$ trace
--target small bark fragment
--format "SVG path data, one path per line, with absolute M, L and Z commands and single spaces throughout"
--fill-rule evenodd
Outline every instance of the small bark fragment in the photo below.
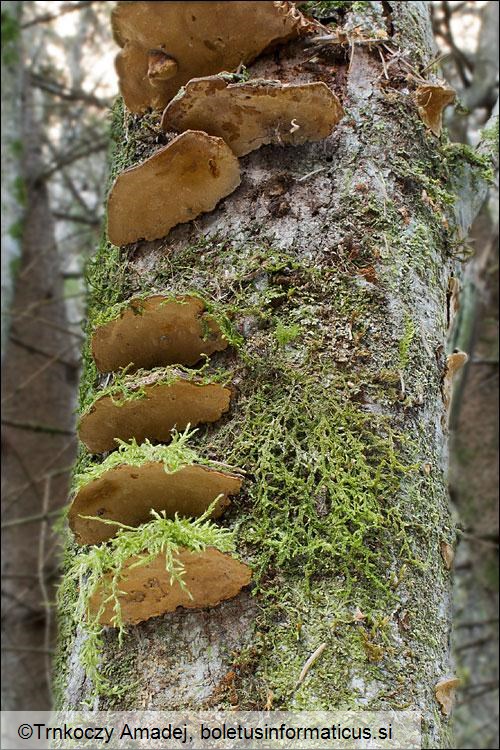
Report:
M 456 373 L 465 365 L 468 360 L 468 355 L 464 352 L 458 351 L 451 354 L 447 357 L 442 386 L 443 400 L 447 411 L 449 408 L 451 403 L 453 379 Z
M 171 57 L 161 50 L 150 50 L 148 57 L 148 79 L 152 85 L 160 85 L 165 81 L 175 76 L 178 70 L 177 62 Z

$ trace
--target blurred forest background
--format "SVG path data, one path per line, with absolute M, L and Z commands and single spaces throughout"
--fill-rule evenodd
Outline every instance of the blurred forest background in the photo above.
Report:
M 35 703 L 40 709 L 50 706 L 50 664 L 55 634 L 53 604 L 58 564 L 58 539 L 52 528 L 58 509 L 66 503 L 69 477 L 77 449 L 74 425 L 85 308 L 85 267 L 100 237 L 107 178 L 106 154 L 109 140 L 109 109 L 117 92 L 113 61 L 116 50 L 110 33 L 110 2 L 52 2 L 2 2 L 2 303 L 1 334 L 2 370 L 2 603 L 3 708 L 12 709 Z M 458 321 L 449 347 L 468 351 L 470 359 L 458 384 L 451 421 L 451 494 L 460 532 L 455 564 L 455 622 L 453 648 L 462 685 L 455 711 L 455 729 L 460 748 L 498 747 L 498 573 L 497 487 L 498 483 L 498 226 L 497 185 L 493 188 L 469 239 L 460 250 L 466 260 Z M 437 49 L 443 75 L 457 91 L 457 106 L 446 111 L 450 139 L 476 145 L 481 128 L 498 105 L 498 2 L 431 2 Z M 9 670 L 25 675 L 21 695 L 9 688 Z M 339 3 L 317 3 L 319 13 Z

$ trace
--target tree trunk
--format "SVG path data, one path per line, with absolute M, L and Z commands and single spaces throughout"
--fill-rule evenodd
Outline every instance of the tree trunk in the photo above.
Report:
M 2 130 L 1 135 L 1 203 L 2 217 L 1 240 L 1 295 L 2 301 L 1 332 L 1 350 L 2 362 L 9 323 L 9 310 L 15 273 L 15 267 L 20 255 L 19 238 L 19 222 L 22 210 L 20 202 L 23 196 L 19 194 L 20 180 L 19 157 L 20 101 L 21 79 L 19 61 L 19 23 L 21 3 L 16 1 L 6 1 L 2 7 L 2 32 L 1 101 Z M 6 27 L 10 31 L 9 38 L 5 39 Z
M 20 142 L 21 146 L 21 172 L 24 207 L 21 226 L 21 252 L 20 267 L 13 293 L 11 321 L 2 375 L 2 668 L 9 679 L 2 682 L 2 708 L 6 710 L 49 709 L 51 704 L 51 655 L 53 631 L 50 614 L 53 603 L 57 540 L 50 528 L 54 514 L 66 502 L 69 471 L 75 455 L 73 404 L 77 370 L 74 360 L 74 340 L 65 327 L 66 316 L 61 274 L 47 187 L 40 175 L 42 171 L 40 131 L 34 108 L 33 96 L 21 51 L 16 63 L 22 81 Z
M 295 148 L 265 147 L 241 159 L 242 183 L 214 212 L 174 229 L 164 241 L 137 244 L 120 251 L 103 242 L 91 272 L 90 328 L 97 311 L 140 290 L 197 291 L 230 313 L 245 342 L 240 347 L 212 358 L 212 365 L 231 369 L 235 391 L 230 414 L 215 425 L 198 431 L 192 442 L 203 455 L 244 468 L 248 473 L 243 492 L 223 522 L 238 530 L 239 550 L 255 571 L 253 589 L 209 611 L 177 611 L 133 627 L 120 650 L 110 629 L 103 662 L 115 685 L 140 677 L 118 702 L 102 695 L 94 707 L 144 708 L 168 710 L 214 706 L 253 709 L 409 708 L 422 711 L 426 747 L 443 747 L 448 728 L 434 694 L 435 684 L 452 673 L 449 658 L 450 576 L 441 553 L 443 542 L 453 546 L 455 535 L 449 512 L 446 473 L 446 411 L 442 396 L 448 316 L 447 290 L 457 251 L 447 178 L 459 159 L 454 149 L 435 138 L 420 122 L 407 78 L 409 64 L 415 71 L 428 65 L 434 49 L 426 2 L 348 3 L 343 25 L 389 33 L 388 47 L 406 58 L 392 58 L 383 44 L 324 45 L 312 48 L 300 40 L 262 57 L 249 67 L 250 76 L 291 82 L 324 81 L 341 97 L 347 113 L 332 135 L 324 141 Z M 62 599 L 58 682 L 60 707 L 79 707 L 93 689 L 76 659 L 83 636 L 69 622 L 70 601 Z M 158 139 L 116 106 L 113 174 L 158 148 Z M 308 657 L 323 643 L 327 645 L 299 687 L 298 678 Z M 91 364 L 84 374 L 83 393 L 98 386 Z
M 468 269 L 457 329 L 456 345 L 469 353 L 469 361 L 457 385 L 450 422 L 450 489 L 453 502 L 458 512 L 463 533 L 459 541 L 454 589 L 455 616 L 453 645 L 458 664 L 467 676 L 455 716 L 456 735 L 460 747 L 492 747 L 498 744 L 498 500 L 498 226 L 497 200 L 490 200 L 475 223 L 473 232 L 475 256 Z

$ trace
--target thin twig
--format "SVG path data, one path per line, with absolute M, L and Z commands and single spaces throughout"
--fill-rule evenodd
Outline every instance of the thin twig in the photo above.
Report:
M 482 620 L 472 621 L 468 621 L 456 624 L 454 629 L 463 629 L 468 628 L 481 627 L 486 626 L 491 624 L 495 624 L 499 622 L 499 618 L 497 617 L 495 618 L 490 618 Z
M 303 682 L 309 671 L 313 665 L 325 650 L 328 645 L 324 642 L 320 644 L 320 645 L 307 660 L 302 669 L 296 687 L 300 686 Z
M 301 182 L 327 169 L 327 167 L 321 167 L 319 168 L 314 170 L 296 179 L 297 182 Z
M 46 522 L 48 518 L 55 516 L 61 513 L 61 509 L 58 509 L 50 511 L 41 513 L 22 517 L 9 520 L 2 522 L 0 528 L 2 529 L 37 522 L 39 521 Z
M 46 654 L 45 663 L 47 688 L 49 696 L 52 696 L 52 679 L 51 660 L 49 655 L 51 638 L 51 606 L 45 578 L 45 547 L 47 535 L 47 515 L 49 511 L 51 480 L 50 475 L 46 477 L 43 496 L 42 511 L 42 520 L 39 537 L 37 566 L 37 570 L 42 601 L 45 611 L 44 646 Z
M 18 429 L 25 430 L 37 433 L 42 433 L 56 435 L 73 435 L 75 431 L 71 430 L 63 429 L 49 425 L 32 422 L 27 422 L 16 420 L 2 419 L 0 424 Z
M 47 654 L 53 654 L 55 650 L 51 649 L 48 650 L 44 648 L 30 647 L 1 646 L 1 651 L 8 652 L 29 652 Z
M 69 2 L 62 5 L 57 13 L 48 13 L 36 16 L 32 19 L 22 24 L 20 28 L 24 29 L 40 23 L 47 23 L 57 19 L 66 14 L 81 10 L 93 4 L 94 0 L 82 0 L 79 2 Z

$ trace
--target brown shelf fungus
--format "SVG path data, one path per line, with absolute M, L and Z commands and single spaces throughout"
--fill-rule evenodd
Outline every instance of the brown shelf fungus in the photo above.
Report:
M 195 77 L 212 74 L 225 70 L 234 70 L 241 64 L 247 64 L 268 47 L 297 35 L 300 28 L 308 25 L 293 3 L 261 1 L 253 2 L 118 2 L 112 12 L 112 26 L 114 39 L 122 49 L 116 57 L 116 68 L 121 92 L 128 110 L 139 114 L 150 108 L 163 109 L 183 84 Z
M 219 201 L 234 191 L 240 182 L 240 172 L 237 158 L 223 140 L 199 131 L 190 130 L 180 135 L 143 162 L 122 172 L 115 180 L 108 198 L 108 236 L 111 243 L 118 246 L 126 245 L 141 239 L 152 240 L 164 237 L 177 224 L 189 222 L 201 214 L 213 210 Z
M 68 521 L 78 544 L 98 544 L 112 538 L 119 528 L 99 520 L 112 520 L 128 526 L 136 527 L 150 519 L 151 509 L 158 512 L 165 511 L 165 517 L 174 519 L 175 515 L 192 518 L 202 516 L 214 501 L 218 498 L 211 518 L 218 518 L 230 504 L 229 496 L 239 493 L 242 482 L 241 477 L 206 466 L 195 464 L 183 466 L 174 472 L 167 471 L 163 462 L 149 462 L 139 466 L 126 463 L 111 468 L 80 488 L 74 498 L 69 510 Z
M 167 131 L 174 130 L 180 132 L 190 128 L 202 130 L 212 135 L 222 137 L 237 156 L 242 156 L 267 144 L 286 144 L 297 145 L 310 141 L 317 141 L 327 137 L 344 114 L 338 97 L 322 82 L 299 84 L 284 84 L 280 82 L 257 79 L 241 83 L 231 83 L 221 75 L 190 80 L 182 92 L 164 110 L 161 127 Z
M 415 98 L 419 115 L 421 119 L 434 135 L 439 136 L 442 129 L 442 122 L 443 112 L 446 107 L 454 102 L 456 95 L 455 90 L 449 86 L 438 83 L 426 83 L 417 87 L 415 94 Z
M 202 357 L 227 348 L 228 342 L 223 336 L 219 326 L 213 316 L 205 312 L 205 304 L 202 299 L 192 296 L 169 298 L 161 294 L 148 297 L 131 299 L 120 311 L 116 318 L 96 328 L 92 336 L 91 344 L 93 357 L 99 372 L 110 372 L 124 367 L 147 368 L 176 364 L 190 366 L 196 364 Z
M 159 377 L 154 371 L 147 377 L 141 378 L 130 385 L 128 393 L 119 388 L 97 397 L 81 417 L 78 430 L 80 439 L 92 454 L 114 450 L 117 446 L 117 439 L 125 441 L 133 439 L 140 443 L 147 439 L 169 442 L 172 429 L 182 430 L 188 426 L 217 421 L 229 408 L 231 393 L 229 388 L 218 383 L 191 377 L 178 370 L 171 370 L 166 377 Z
M 250 568 L 229 555 L 223 553 L 212 547 L 208 547 L 204 551 L 196 552 L 181 548 L 175 555 L 176 561 L 184 567 L 183 588 L 178 581 L 171 581 L 171 575 L 166 568 L 164 554 L 160 554 L 144 564 L 140 564 L 141 556 L 133 556 L 124 564 L 120 580 L 118 598 L 123 624 L 134 624 L 168 612 L 175 611 L 178 606 L 190 609 L 213 607 L 225 600 L 233 598 L 251 581 L 251 572 Z M 102 598 L 109 598 L 105 579 L 104 586 L 97 590 L 90 600 L 90 611 L 96 613 L 102 608 L 99 618 L 100 625 L 114 625 L 114 601 L 103 602 Z

